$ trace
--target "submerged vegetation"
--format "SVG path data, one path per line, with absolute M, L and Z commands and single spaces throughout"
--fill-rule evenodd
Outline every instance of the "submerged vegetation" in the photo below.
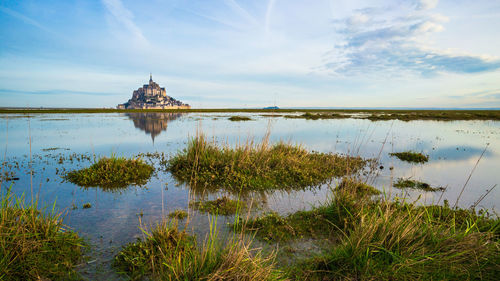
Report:
M 103 157 L 89 167 L 81 170 L 72 171 L 66 174 L 65 179 L 80 186 L 87 187 L 100 187 L 106 191 L 112 191 L 126 187 L 130 185 L 144 185 L 152 175 L 154 168 L 140 159 L 128 159 L 121 157 L 112 156 L 111 158 Z
M 300 189 L 321 184 L 334 177 L 355 173 L 365 166 L 366 161 L 358 157 L 352 157 L 334 154 L 310 152 L 299 146 L 282 143 L 271 145 L 265 140 L 259 145 L 249 143 L 232 148 L 226 146 L 220 147 L 210 142 L 201 134 L 190 140 L 187 148 L 169 160 L 168 168 L 178 180 L 189 183 L 194 186 L 216 189 L 222 188 L 236 192 L 249 190 L 288 189 Z
M 74 267 L 80 259 L 82 254 L 83 240 L 75 233 L 62 224 L 61 213 L 43 209 L 39 211 L 35 202 L 25 206 L 24 197 L 16 198 L 9 192 L 1 196 L 0 223 L 0 280 L 78 280 L 78 275 Z
M 402 189 L 408 188 L 413 189 L 417 189 L 425 191 L 434 192 L 439 191 L 443 191 L 446 189 L 443 187 L 433 187 L 428 184 L 429 183 L 421 182 L 416 180 L 399 178 L 395 184 L 394 182 L 394 187 Z
M 121 272 L 126 274 L 133 279 L 146 278 L 156 280 L 282 280 L 282 274 L 274 268 L 273 256 L 264 257 L 260 251 L 252 251 L 244 240 L 233 237 L 224 242 L 224 246 L 218 238 L 216 220 L 212 220 L 210 236 L 202 245 L 198 245 L 194 236 L 180 230 L 175 222 L 164 221 L 149 231 L 144 229 L 145 238 L 136 242 L 126 245 L 114 260 L 114 266 Z
M 205 212 L 216 215 L 223 215 L 225 216 L 234 214 L 242 207 L 239 201 L 231 199 L 225 196 L 209 201 L 199 201 L 190 203 L 191 206 L 200 211 Z
M 407 151 L 403 152 L 389 153 L 390 156 L 392 156 L 396 157 L 401 160 L 404 161 L 412 163 L 424 163 L 428 162 L 429 158 L 429 156 L 419 152 Z

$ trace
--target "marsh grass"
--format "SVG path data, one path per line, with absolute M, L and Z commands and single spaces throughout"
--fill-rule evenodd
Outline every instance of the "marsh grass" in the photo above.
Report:
M 330 110 L 320 109 L 223 109 L 137 109 L 130 110 L 108 109 L 97 108 L 79 109 L 37 109 L 33 108 L 19 109 L 14 109 L 0 108 L 0 118 L 5 118 L 1 114 L 26 114 L 23 116 L 8 116 L 8 118 L 23 118 L 28 117 L 28 114 L 58 114 L 71 113 L 75 114 L 96 113 L 132 113 L 136 112 L 140 113 L 149 112 L 180 113 L 223 113 L 227 112 L 234 113 L 271 113 L 275 114 L 284 113 L 294 113 L 298 112 L 302 113 L 331 114 L 338 114 L 342 113 L 346 114 L 363 114 L 366 116 L 358 116 L 355 118 L 368 119 L 374 121 L 397 120 L 407 121 L 418 120 L 452 121 L 455 120 L 500 120 L 500 110 L 403 110 L 371 109 L 334 109 Z
M 385 198 L 375 200 L 369 197 L 359 198 L 350 193 L 337 191 L 330 205 L 337 205 L 345 209 L 344 215 L 345 221 L 343 225 L 337 221 L 337 238 L 339 242 L 327 249 L 322 253 L 300 261 L 288 270 L 289 276 L 293 279 L 318 280 L 495 280 L 500 268 L 500 248 L 498 232 L 500 220 L 496 217 L 488 217 L 477 213 L 473 210 L 451 209 L 447 203 L 443 206 L 419 206 L 401 201 L 392 202 Z
M 429 156 L 422 153 L 410 151 L 407 151 L 403 152 L 389 153 L 390 156 L 392 156 L 396 157 L 401 160 L 404 161 L 412 163 L 424 163 L 428 162 L 429 158 Z
M 424 191 L 431 192 L 443 191 L 446 189 L 443 187 L 432 187 L 430 184 L 423 182 L 415 180 L 409 179 L 398 178 L 397 182 L 394 183 L 394 187 L 401 189 L 406 189 L 406 188 L 422 190 Z
M 249 117 L 245 116 L 230 116 L 232 117 L 228 118 L 228 120 L 233 121 L 248 121 L 253 120 Z
M 89 167 L 79 170 L 69 172 L 65 175 L 65 179 L 80 186 L 87 187 L 99 187 L 105 191 L 115 191 L 125 188 L 130 185 L 145 185 L 151 176 L 154 170 L 153 166 L 146 163 L 141 159 L 129 159 L 121 157 L 112 156 L 111 158 L 103 157 Z
M 299 146 L 287 144 L 281 142 L 273 145 L 268 144 L 268 134 L 260 145 L 255 145 L 252 141 L 234 148 L 226 146 L 218 146 L 214 143 L 207 140 L 201 133 L 197 136 L 189 141 L 187 148 L 180 152 L 169 160 L 168 169 L 178 181 L 188 183 L 193 187 L 198 187 L 214 191 L 223 189 L 237 193 L 250 190 L 297 189 L 304 189 L 308 187 L 317 186 L 328 181 L 332 178 L 355 173 L 362 169 L 366 164 L 366 160 L 360 158 L 328 153 L 310 152 Z
M 224 196 L 214 200 L 206 201 L 200 201 L 190 202 L 190 206 L 202 212 L 209 213 L 215 215 L 224 215 L 222 216 L 234 215 L 237 211 L 242 209 L 241 202 L 237 200 L 233 200 L 226 196 Z
M 274 268 L 274 255 L 264 257 L 261 252 L 250 249 L 250 244 L 243 239 L 236 237 L 228 238 L 223 244 L 218 238 L 216 217 L 211 220 L 210 234 L 202 245 L 197 244 L 195 237 L 180 229 L 175 221 L 162 221 L 150 230 L 143 229 L 144 238 L 125 246 L 115 258 L 114 265 L 119 271 L 126 274 L 133 279 L 149 278 L 155 280 L 283 280 L 282 273 Z
M 37 202 L 33 201 L 30 205 L 26 205 L 24 196 L 19 198 L 11 194 L 10 190 L 1 196 L 0 223 L 0 280 L 79 280 L 79 276 L 74 267 L 81 258 L 84 245 L 82 238 L 62 224 L 62 213 L 55 212 L 55 205 L 50 209 L 37 209 Z

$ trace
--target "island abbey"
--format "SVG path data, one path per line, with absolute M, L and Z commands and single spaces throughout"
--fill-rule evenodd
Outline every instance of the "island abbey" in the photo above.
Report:
M 156 83 L 152 80 L 152 75 L 150 74 L 149 84 L 142 85 L 144 86 L 134 91 L 131 99 L 127 102 L 123 104 L 120 104 L 116 107 L 119 109 L 188 109 L 191 107 L 187 104 L 185 104 L 167 95 L 165 88 L 162 88 Z

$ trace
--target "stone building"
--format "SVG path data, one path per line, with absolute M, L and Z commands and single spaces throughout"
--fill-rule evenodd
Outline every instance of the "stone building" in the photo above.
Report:
M 140 88 L 134 91 L 131 99 L 127 102 L 123 104 L 120 104 L 116 107 L 119 109 L 188 109 L 191 107 L 187 104 L 185 104 L 167 95 L 165 88 L 161 88 L 157 83 L 152 80 L 152 75 L 150 75 L 149 83 L 144 85 Z

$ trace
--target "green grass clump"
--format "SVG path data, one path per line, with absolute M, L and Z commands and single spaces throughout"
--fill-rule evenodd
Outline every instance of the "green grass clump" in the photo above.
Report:
M 24 205 L 24 198 L 13 198 L 12 193 L 8 192 L 1 197 L 0 222 L 0 280 L 75 280 L 79 277 L 75 269 L 75 265 L 82 257 L 83 239 L 62 224 L 61 213 L 56 213 L 53 207 L 51 212 L 46 213 L 45 210 L 38 210 L 36 204 Z
M 478 213 L 473 210 L 455 209 L 450 208 L 446 200 L 443 206 L 419 206 L 399 201 L 393 202 L 383 198 L 359 197 L 359 193 L 349 192 L 343 188 L 338 188 L 334 193 L 334 197 L 325 205 L 335 215 L 328 218 L 329 225 L 335 225 L 328 236 L 331 241 L 338 241 L 323 249 L 322 253 L 301 259 L 287 269 L 290 279 L 307 280 L 495 280 L 500 268 L 500 219 L 483 213 Z
M 80 186 L 87 187 L 100 187 L 106 191 L 112 191 L 126 187 L 130 185 L 144 185 L 152 175 L 154 168 L 140 159 L 128 159 L 121 157 L 116 157 L 112 156 L 111 158 L 103 157 L 89 167 L 81 170 L 72 171 L 66 174 L 65 179 Z
M 83 204 L 82 208 L 85 209 L 91 208 L 92 207 L 91 203 L 86 203 L 84 204 Z
M 180 231 L 175 223 L 163 221 L 150 231 L 144 230 L 146 237 L 136 242 L 126 245 L 114 260 L 114 266 L 121 272 L 126 274 L 133 279 L 172 280 L 282 280 L 281 273 L 273 268 L 273 256 L 263 257 L 260 252 L 252 252 L 242 240 L 230 239 L 224 242 L 224 246 L 216 239 L 217 231 L 211 231 L 210 236 L 203 245 L 199 246 L 195 238 L 184 231 Z M 213 223 L 211 230 L 217 229 Z
M 168 168 L 178 181 L 190 183 L 194 187 L 216 190 L 223 189 L 235 192 L 252 190 L 289 189 L 301 189 L 322 184 L 334 177 L 355 173 L 365 166 L 366 160 L 359 158 L 327 153 L 309 152 L 301 147 L 282 143 L 278 143 L 274 145 L 268 145 L 266 140 L 259 145 L 254 145 L 250 143 L 233 148 L 227 147 L 219 147 L 213 143 L 209 143 L 204 136 L 200 135 L 190 141 L 187 148 L 169 160 Z
M 413 189 L 417 189 L 426 191 L 430 192 L 443 191 L 446 189 L 443 187 L 433 187 L 431 186 L 427 183 L 414 180 L 408 179 L 399 178 L 395 184 L 394 182 L 394 187 L 402 189 L 408 188 Z
M 323 254 L 306 260 L 292 270 L 292 276 L 313 280 L 471 280 L 494 280 L 500 265 L 499 244 L 492 231 L 482 232 L 476 227 L 474 220 L 468 220 L 468 227 L 459 227 L 454 224 L 444 223 L 429 216 L 427 208 L 418 208 L 408 205 L 403 206 L 387 205 L 382 204 L 375 207 L 366 209 L 359 213 L 361 220 L 347 231 L 340 244 L 333 247 Z
M 227 118 L 231 121 L 248 121 L 253 120 L 249 117 L 245 116 L 232 116 L 229 118 Z
M 225 196 L 209 201 L 199 201 L 190 203 L 191 206 L 200 211 L 205 212 L 216 215 L 222 215 L 226 216 L 235 214 L 240 207 L 239 201 L 231 199 Z
M 169 213 L 168 216 L 170 218 L 175 218 L 181 220 L 187 217 L 188 215 L 188 214 L 185 210 L 179 209 Z
M 429 158 L 429 156 L 422 153 L 410 151 L 405 152 L 389 153 L 390 156 L 394 156 L 403 161 L 414 163 L 424 163 L 428 162 Z

